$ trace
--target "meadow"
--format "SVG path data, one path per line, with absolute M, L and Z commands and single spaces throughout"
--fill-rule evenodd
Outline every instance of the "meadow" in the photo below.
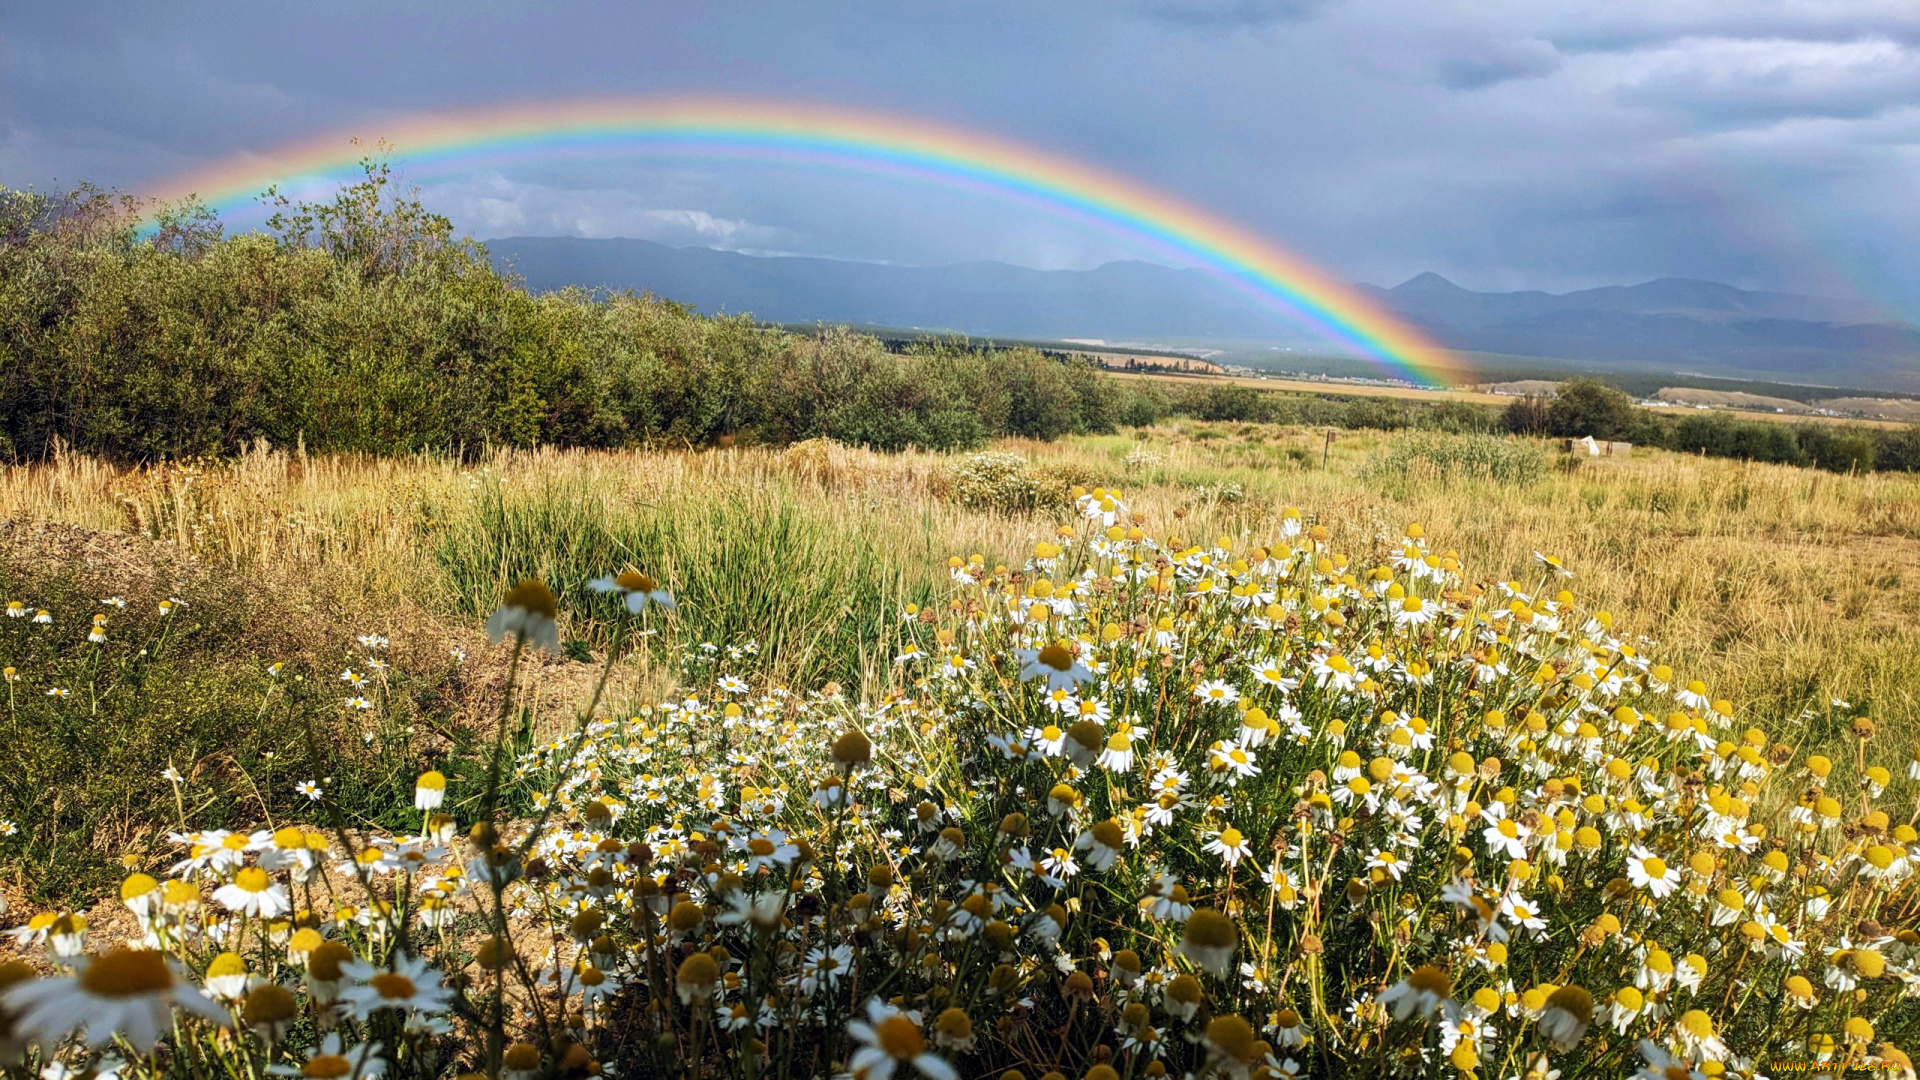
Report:
M 1731 692 L 1766 723 L 1811 722 L 1815 741 L 1834 737 L 1833 701 L 1876 712 L 1898 739 L 1920 733 L 1920 673 L 1902 661 L 1920 646 L 1920 477 L 1899 472 L 1853 476 L 1652 451 L 1624 459 L 1570 459 L 1544 443 L 1486 437 L 1343 431 L 1185 421 L 1117 434 L 999 444 L 1022 463 L 1011 478 L 968 481 L 969 456 L 912 451 L 882 455 L 819 439 L 787 448 L 676 452 L 509 451 L 472 465 L 435 458 L 312 457 L 263 449 L 228 464 L 126 470 L 81 457 L 8 470 L 0 484 L 0 518 L 148 538 L 158 558 L 267 583 L 389 626 L 426 624 L 453 638 L 519 576 L 535 575 L 580 599 L 584 582 L 610 563 L 644 563 L 680 583 L 682 643 L 751 637 L 766 643 L 775 674 L 803 681 L 827 676 L 871 690 L 883 683 L 892 646 L 880 610 L 930 598 L 943 587 L 948 556 L 978 552 L 1009 563 L 1071 516 L 1072 487 L 1123 486 L 1132 505 L 1189 535 L 1262 535 L 1289 506 L 1325 525 L 1343 550 L 1381 554 L 1415 521 L 1488 581 L 1523 577 L 1535 552 L 1552 553 L 1577 569 L 1578 592 Z M 562 622 L 568 638 L 599 645 L 600 626 Z
M 202 1068 L 327 1059 L 329 1031 L 359 1041 L 331 1051 L 349 1071 L 571 1076 L 602 1063 L 635 1074 L 817 1075 L 851 1059 L 857 1072 L 1274 1075 L 1362 1070 L 1471 1075 L 1610 1075 L 1656 1060 L 1751 1070 L 1758 1056 L 1893 1052 L 1920 1021 L 1903 987 L 1915 908 L 1905 854 L 1880 874 L 1877 852 L 1910 850 L 1920 683 L 1920 475 L 1841 474 L 1650 451 L 1624 459 L 1570 460 L 1528 439 L 1180 421 L 1110 434 L 999 441 L 980 453 L 874 452 L 829 442 L 695 451 L 506 450 L 482 458 L 321 456 L 260 446 L 228 462 L 135 469 L 70 454 L 0 472 L 0 585 L 8 676 L 0 862 L 23 956 L 158 943 L 210 987 L 235 964 L 287 1018 L 255 1044 L 201 1043 Z M 1728 724 L 1766 752 L 1738 784 L 1665 741 L 1638 742 L 1649 819 L 1640 841 L 1686 850 L 1694 814 L 1752 833 L 1717 857 L 1696 847 L 1678 900 L 1631 895 L 1652 855 L 1620 843 L 1586 866 L 1584 821 L 1627 832 L 1602 754 L 1485 728 L 1474 709 L 1593 720 L 1624 746 L 1661 722 L 1662 711 L 1587 707 L 1560 651 L 1643 671 L 1618 695 L 1712 688 L 1668 718 Z M 1429 715 L 1454 757 L 1500 752 L 1395 837 L 1369 839 L 1386 818 L 1323 794 L 1344 784 L 1336 730 L 1384 747 L 1372 774 L 1409 814 L 1438 759 L 1405 776 L 1408 716 L 1314 689 L 1314 667 L 1343 632 L 1373 642 L 1380 703 Z M 1372 604 L 1411 593 L 1494 627 L 1509 605 L 1567 631 L 1467 649 L 1515 650 L 1506 666 L 1426 691 L 1417 658 L 1437 645 Z M 1208 577 L 1248 550 L 1286 552 L 1268 612 L 1311 636 L 1274 654 L 1293 690 L 1231 674 L 1244 606 L 1163 599 Z M 432 955 L 445 982 L 395 1015 L 332 1004 L 294 929 L 316 928 L 363 959 Z M 1133 698 L 1114 675 L 1085 761 L 1043 720 L 1052 699 L 1019 678 L 1054 636 L 1137 672 Z M 1296 724 L 1299 756 L 1235 785 L 1210 775 L 1206 714 L 1166 705 L 1215 683 L 1237 697 L 1244 746 L 1254 713 Z M 230 835 L 286 879 L 285 904 L 160 914 L 163 871 L 233 890 L 241 862 L 217 854 Z M 1521 846 L 1512 866 L 1426 836 L 1503 802 L 1537 834 L 1559 816 L 1576 860 Z M 1314 854 L 1264 888 L 1208 852 L 1257 834 L 1248 858 Z M 1792 838 L 1794 889 L 1821 882 L 1818 911 L 1770 892 L 1759 856 Z M 1156 832 L 1120 809 L 1180 777 L 1166 803 L 1205 820 Z M 594 587 L 645 596 L 604 576 L 637 567 L 675 604 L 632 613 Z M 1102 567 L 1135 543 L 1143 590 L 1097 591 Z M 1054 854 L 1009 877 L 1012 814 Z M 1529 860 L 1560 867 L 1543 894 L 1553 929 L 1533 940 Z M 1808 824 L 1823 786 L 1852 807 L 1844 839 Z M 290 822 L 300 848 L 353 855 L 333 869 L 275 860 Z M 1202 908 L 1242 949 L 1225 967 L 1193 935 Z M 1135 778 L 1092 752 L 1152 733 Z M 935 657 L 992 678 L 975 690 L 914 666 Z M 834 995 L 839 963 L 888 991 Z M 552 587 L 553 606 L 501 598 L 528 578 Z M 1322 625 L 1348 567 L 1368 584 Z M 995 617 L 1037 601 L 1059 630 Z M 1030 729 L 1037 761 L 992 764 Z M 1861 948 L 1892 961 L 1867 978 L 1848 964 Z M 1644 975 L 1686 953 L 1701 975 Z M 1145 643 L 1186 634 L 1194 651 L 1156 654 Z M 1706 965 L 1749 954 L 1725 980 Z
M 634 294 L 527 293 L 368 161 L 366 182 L 233 238 L 200 210 L 0 191 L 0 496 L 0 1067 L 11 1080 L 711 1077 L 1121 1078 L 1755 1076 L 1812 1063 L 1902 1068 L 1920 1031 L 1920 812 L 1920 430 L 1658 418 L 1592 379 L 1506 408 L 1109 376 L 1084 359 L 949 340 L 899 347 L 837 329 L 799 335 Z M 1627 458 L 1569 459 L 1545 434 L 1641 442 Z

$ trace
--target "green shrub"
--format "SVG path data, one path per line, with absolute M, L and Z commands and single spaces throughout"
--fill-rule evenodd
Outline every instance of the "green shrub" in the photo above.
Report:
M 1920 471 L 1920 423 L 1898 430 L 1880 430 L 1875 433 L 1876 441 L 1874 457 L 1875 469 L 1906 471 Z
M 1408 426 L 1408 410 L 1399 403 L 1385 397 L 1357 397 L 1348 402 L 1343 410 L 1342 426 L 1354 429 L 1399 430 Z
M 1220 384 L 1207 387 L 1195 395 L 1189 408 L 1189 413 L 1199 419 L 1211 421 L 1259 421 L 1268 417 L 1262 393 L 1251 387 L 1235 384 Z
M 1552 435 L 1567 437 L 1591 437 L 1604 440 L 1629 440 L 1636 426 L 1636 409 L 1633 399 L 1624 392 L 1597 379 L 1582 377 L 1567 380 L 1561 384 L 1547 408 L 1547 428 Z
M 1768 463 L 1803 464 L 1807 461 L 1794 430 L 1785 425 L 1764 421 L 1738 420 L 1725 416 L 1701 415 L 1688 417 L 1677 423 L 1672 440 L 1673 448 L 1679 451 Z
M 1834 425 L 1804 424 L 1794 434 L 1801 456 L 1815 466 L 1834 472 L 1866 472 L 1874 469 L 1876 441 L 1863 429 L 1849 429 Z
M 1431 430 L 1454 434 L 1490 433 L 1495 427 L 1495 416 L 1489 409 L 1468 402 L 1444 400 L 1414 411 L 1412 415 L 1413 426 L 1425 430 Z
M 1171 415 L 1173 404 L 1169 396 L 1153 379 L 1134 379 L 1120 387 L 1114 410 L 1114 419 L 1117 424 L 1133 427 L 1143 427 L 1155 424 Z
M 1539 436 L 1547 434 L 1550 426 L 1549 413 L 1549 399 L 1543 396 L 1529 394 L 1515 399 L 1502 411 L 1500 427 L 1507 433 L 1526 436 Z
M 13 460 L 45 458 L 56 444 L 123 461 L 233 454 L 258 439 L 323 452 L 402 453 L 493 446 L 702 446 L 724 441 L 782 442 L 821 437 L 877 448 L 963 449 L 1006 434 L 1040 439 L 1110 430 L 1125 411 L 1155 411 L 1121 397 L 1111 379 L 1087 359 L 942 342 L 891 352 L 875 339 L 833 328 L 805 336 L 770 330 L 741 317 L 706 318 L 658 297 L 566 290 L 533 296 L 493 268 L 480 245 L 454 238 L 450 224 L 390 190 L 384 168 L 370 161 L 367 179 L 325 204 L 287 205 L 267 233 L 225 237 L 208 217 L 190 215 L 142 240 L 135 207 L 86 193 L 61 201 L 0 190 L 0 355 L 7 358 L 8 378 L 0 381 L 0 452 Z

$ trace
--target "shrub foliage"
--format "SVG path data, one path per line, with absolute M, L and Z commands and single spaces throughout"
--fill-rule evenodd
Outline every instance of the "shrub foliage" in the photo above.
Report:
M 366 179 L 323 204 L 282 204 L 266 232 L 227 237 L 215 219 L 188 206 L 143 234 L 134 205 L 86 190 L 62 199 L 0 191 L 0 355 L 9 374 L 0 391 L 0 455 L 38 459 L 58 445 L 125 461 L 231 454 L 259 439 L 321 451 L 387 453 L 506 446 L 706 445 L 724 441 L 786 442 L 820 436 L 880 449 L 968 447 L 1005 434 L 1041 439 L 1110 428 L 1129 405 L 1090 361 L 1021 349 L 974 349 L 960 342 L 931 342 L 891 352 L 874 338 L 831 329 L 807 336 L 767 329 L 743 317 L 705 317 L 649 294 L 529 293 L 491 266 L 479 244 L 455 238 L 450 223 L 392 189 L 384 165 L 369 159 Z

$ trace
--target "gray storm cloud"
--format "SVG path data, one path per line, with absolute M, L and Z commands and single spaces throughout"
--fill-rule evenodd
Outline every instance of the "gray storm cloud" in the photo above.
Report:
M 1470 286 L 1560 288 L 1666 276 L 1704 277 L 1748 286 L 1858 293 L 1920 318 L 1920 220 L 1908 210 L 1920 167 L 1920 7 L 1909 0 L 1618 0 L 1602 5 L 1566 0 L 1160 0 L 922 6 L 828 0 L 816 4 L 428 3 L 245 4 L 226 2 L 78 3 L 14 9 L 0 43 L 0 182 L 15 186 L 88 180 L 131 189 L 223 157 L 320 131 L 347 129 L 377 139 L 397 115 L 495 103 L 619 94 L 728 94 L 881 109 L 988 132 L 1089 161 L 1236 219 L 1349 279 L 1391 282 L 1431 268 Z M 989 258 L 1052 268 L 1162 255 L 1130 239 L 1002 200 L 897 181 L 723 162 L 610 159 L 501 165 L 426 181 L 429 196 L 476 234 L 634 235 L 678 243 L 913 263 Z

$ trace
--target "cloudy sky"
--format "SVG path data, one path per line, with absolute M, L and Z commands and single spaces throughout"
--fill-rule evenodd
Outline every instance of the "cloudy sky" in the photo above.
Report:
M 1433 269 L 1469 287 L 1559 289 L 1677 276 L 1869 299 L 1910 320 L 1920 312 L 1920 2 L 1908 0 L 990 0 L 789 0 L 779 3 L 334 0 L 325 4 L 68 0 L 11 6 L 0 18 L 0 182 L 14 187 L 86 180 L 136 190 L 230 156 L 333 130 L 379 139 L 398 116 L 459 107 L 588 96 L 722 93 L 920 116 L 1085 160 L 1238 221 L 1345 278 L 1387 284 Z M 919 264 L 990 258 L 1048 269 L 1159 255 L 1122 235 L 976 193 L 770 164 L 619 157 L 481 168 L 419 179 L 429 201 L 476 235 L 572 234 Z

